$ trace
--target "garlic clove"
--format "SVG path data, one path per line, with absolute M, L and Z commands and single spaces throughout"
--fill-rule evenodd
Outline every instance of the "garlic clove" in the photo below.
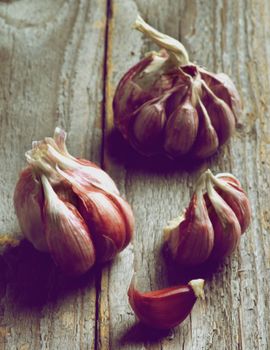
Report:
M 111 199 L 111 200 L 121 213 L 125 226 L 125 238 L 122 245 L 121 250 L 123 250 L 130 242 L 133 237 L 135 222 L 133 213 L 131 208 L 127 201 L 122 198 L 122 197 L 107 193 L 107 197 Z
M 67 274 L 72 275 L 81 275 L 91 268 L 95 262 L 95 251 L 88 228 L 79 212 L 72 204 L 63 201 L 58 198 L 47 178 L 43 174 L 41 177 L 45 198 L 44 212 L 43 210 L 45 225 L 45 233 L 48 246 L 53 259 L 58 266 Z
M 74 189 L 81 201 L 81 203 L 79 207 L 80 211 L 92 233 L 99 261 L 103 262 L 111 259 L 115 256 L 116 252 L 120 252 L 127 244 L 127 237 L 132 237 L 132 232 L 130 232 L 126 226 L 126 221 L 129 218 L 124 218 L 121 209 L 111 201 L 106 194 L 94 189 L 85 193 L 80 189 L 74 187 Z M 106 255 L 102 254 L 106 245 Z M 111 252 L 108 252 L 108 247 L 111 246 Z M 108 245 L 108 241 L 114 243 Z
M 219 73 L 214 77 L 222 84 L 217 84 L 219 85 L 214 88 L 214 92 L 218 97 L 222 99 L 229 105 L 233 112 L 236 120 L 241 114 L 242 108 L 242 104 L 240 96 L 233 82 L 230 78 L 229 76 L 224 73 Z
M 242 107 L 241 100 L 240 96 L 234 84 L 227 74 L 222 73 L 214 74 L 206 71 L 202 68 L 199 68 L 201 76 L 208 86 L 216 96 L 224 101 L 229 106 L 233 113 L 236 120 L 241 114 Z
M 165 121 L 166 115 L 165 117 L 164 105 L 162 102 L 156 101 L 155 102 L 149 101 L 144 104 L 134 116 L 131 141 L 132 141 L 134 147 L 141 153 L 146 155 L 150 155 L 158 153 L 161 151 L 160 147 L 162 142 L 163 136 L 163 132 Z
M 164 232 L 167 239 L 168 246 L 170 249 L 173 259 L 181 265 L 194 266 L 201 264 L 208 259 L 212 251 L 214 243 L 214 232 L 212 224 L 209 218 L 207 208 L 203 195 L 202 186 L 205 182 L 199 183 L 196 190 L 190 202 L 189 206 L 182 217 L 173 221 L 168 227 L 165 227 Z
M 231 109 L 226 102 L 219 98 L 211 91 L 206 84 L 203 84 L 204 88 L 206 91 L 206 95 L 204 99 L 207 101 L 206 108 L 212 124 L 218 136 L 219 142 L 219 146 L 223 145 L 227 140 L 231 137 L 235 130 L 235 117 Z
M 193 145 L 197 135 L 198 129 L 198 115 L 196 109 L 192 105 L 188 98 L 185 102 L 180 105 L 175 110 L 170 116 L 166 124 L 165 131 L 165 137 L 164 148 L 167 153 L 174 156 L 177 154 L 180 156 L 188 153 Z
M 95 186 L 82 186 L 71 176 L 57 167 L 57 171 L 70 183 L 74 192 L 77 196 L 79 200 L 78 207 L 81 214 L 82 215 L 91 231 L 97 253 L 98 260 L 102 262 L 110 260 L 119 252 L 123 250 L 129 243 L 133 235 L 134 227 L 134 217 L 131 208 L 128 203 L 119 196 L 112 193 L 109 193 Z M 104 253 L 106 249 L 106 254 Z
M 207 194 L 211 203 L 212 207 L 208 207 L 209 216 L 213 226 L 214 230 L 214 245 L 211 256 L 214 259 L 220 260 L 226 257 L 232 253 L 238 246 L 241 234 L 241 228 L 238 220 L 234 212 L 230 207 L 214 188 L 211 180 L 208 175 L 207 180 Z
M 208 157 L 212 155 L 217 151 L 219 144 L 218 137 L 216 132 L 211 122 L 211 120 L 206 109 L 200 99 L 199 101 L 199 105 L 198 109 L 199 113 L 199 125 L 197 137 L 192 150 L 192 154 L 199 159 L 203 159 Z
M 190 281 L 187 285 L 182 285 L 149 292 L 142 293 L 135 288 L 133 279 L 128 291 L 129 302 L 134 312 L 140 321 L 152 328 L 159 329 L 170 329 L 182 323 L 190 313 L 198 297 L 204 298 L 203 288 L 204 284 L 204 280 L 200 279 Z
M 125 138 L 129 137 L 128 136 L 128 125 L 129 123 L 128 116 L 132 113 L 141 105 L 153 97 L 153 96 L 133 80 L 143 72 L 145 68 L 149 66 L 155 59 L 155 55 L 153 54 L 146 57 L 128 71 L 123 77 L 118 85 L 114 96 L 113 103 L 114 116 L 116 125 L 120 130 Z
M 209 170 L 209 175 L 215 187 L 220 195 L 231 208 L 235 214 L 240 224 L 241 228 L 241 233 L 245 232 L 249 225 L 251 220 L 251 209 L 249 201 L 247 196 L 240 186 L 230 182 L 231 181 L 227 182 L 226 179 L 215 177 Z
M 43 192 L 42 187 L 38 178 L 29 166 L 21 172 L 18 181 L 15 188 L 14 197 L 14 205 L 19 224 L 23 234 L 33 245 L 36 249 L 44 252 L 48 251 L 48 248 L 45 236 L 44 225 L 42 217 L 42 211 L 44 200 Z
M 226 103 L 225 103 L 221 100 L 219 100 L 207 106 L 207 110 L 213 126 L 218 136 L 219 142 L 219 146 L 221 146 L 228 141 L 230 137 L 231 137 L 235 130 L 235 119 L 233 114 L 231 110 Z

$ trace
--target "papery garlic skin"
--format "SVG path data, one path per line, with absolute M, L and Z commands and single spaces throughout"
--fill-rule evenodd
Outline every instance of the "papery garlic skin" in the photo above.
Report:
M 170 235 L 168 243 L 170 249 L 173 257 L 178 264 L 192 266 L 201 264 L 208 259 L 213 249 L 214 243 L 214 232 L 212 224 L 209 217 L 202 193 L 199 192 L 195 193 L 192 198 L 189 206 L 183 215 L 180 222 L 176 222 L 174 228 L 173 226 L 165 227 L 164 230 L 165 234 Z
M 226 177 L 226 175 L 219 174 L 214 177 L 211 176 L 213 182 L 218 192 L 229 206 L 230 206 L 235 213 L 241 227 L 241 232 L 242 234 L 246 231 L 250 224 L 251 218 L 251 210 L 250 203 L 248 199 L 246 194 L 241 187 L 241 184 L 234 179 Z
M 55 262 L 62 270 L 71 275 L 81 275 L 91 268 L 95 262 L 95 249 L 90 234 L 89 230 L 78 210 L 71 204 L 69 202 L 65 202 L 59 199 L 46 177 L 42 174 L 42 180 L 45 196 L 45 201 L 43 210 L 44 216 L 45 234 L 49 250 Z
M 207 186 L 207 193 L 213 208 L 208 208 L 210 220 L 211 220 L 215 235 L 214 238 L 214 244 L 212 252 L 212 259 L 217 260 L 223 259 L 231 254 L 238 246 L 241 234 L 241 228 L 238 219 L 233 211 L 230 207 L 224 200 L 215 190 L 211 182 L 208 177 Z
M 94 186 L 87 187 L 83 187 L 65 172 L 58 169 L 59 173 L 70 183 L 79 200 L 78 205 L 79 210 L 91 232 L 97 254 L 97 260 L 100 262 L 105 262 L 114 258 L 116 254 L 123 250 L 128 244 L 132 238 L 134 227 L 134 219 L 132 211 L 128 203 L 119 196 L 113 193 L 109 193 L 101 189 Z
M 190 62 L 187 51 L 180 42 L 154 29 L 138 17 L 135 23 L 134 27 L 143 33 L 163 49 L 157 53 L 153 51 L 133 67 L 123 76 L 117 87 L 113 102 L 115 126 L 119 129 L 124 138 L 140 153 L 147 156 L 163 153 L 172 158 L 184 156 L 190 156 L 203 159 L 209 157 L 215 153 L 219 147 L 226 143 L 234 132 L 236 121 L 241 112 L 241 104 L 240 97 L 231 79 L 224 73 L 213 74 Z M 156 106 L 156 112 L 149 106 Z M 187 105 L 188 96 L 192 97 Z
M 45 230 L 43 221 L 42 216 L 42 210 L 44 197 L 43 194 L 42 186 L 35 174 L 33 173 L 31 168 L 27 166 L 21 173 L 18 181 L 15 188 L 14 195 L 14 205 L 16 213 L 18 218 L 19 224 L 23 234 L 34 246 L 38 250 L 46 252 L 49 250 L 45 236 Z
M 173 220 L 164 230 L 167 245 L 175 262 L 181 265 L 192 266 L 196 266 L 208 261 L 219 261 L 230 255 L 239 246 L 240 237 L 247 229 L 251 220 L 251 209 L 248 197 L 241 187 L 240 182 L 232 175 L 228 173 L 222 173 L 215 176 L 208 170 L 202 174 L 196 186 L 195 191 L 188 207 L 180 217 Z
M 62 129 L 56 128 L 53 138 L 47 137 L 43 140 L 33 142 L 32 149 L 26 152 L 26 158 L 29 165 L 19 178 L 14 195 L 14 204 L 22 231 L 26 238 L 31 241 L 37 249 L 48 251 L 57 265 L 68 275 L 79 275 L 84 273 L 92 267 L 95 262 L 102 262 L 110 260 L 127 246 L 132 238 L 134 229 L 134 218 L 131 208 L 127 202 L 119 196 L 119 192 L 114 182 L 109 175 L 95 164 L 85 159 L 77 159 L 69 154 L 65 144 L 66 134 Z
M 204 280 L 200 279 L 191 281 L 186 285 L 182 285 L 149 292 L 142 293 L 135 288 L 134 279 L 133 279 L 128 291 L 129 302 L 134 312 L 140 321 L 150 327 L 156 329 L 170 329 L 182 323 L 190 313 L 198 297 L 204 298 L 203 288 L 204 284 Z

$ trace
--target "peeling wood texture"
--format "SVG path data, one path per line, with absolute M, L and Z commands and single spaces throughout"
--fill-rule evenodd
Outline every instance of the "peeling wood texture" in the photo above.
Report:
M 66 350 L 81 349 L 181 349 L 192 350 L 229 349 L 270 350 L 269 286 L 270 276 L 270 209 L 269 205 L 270 163 L 268 153 L 270 149 L 270 71 L 270 5 L 268 0 L 213 1 L 125 0 L 33 0 L 7 1 L 1 0 L 0 6 L 0 160 L 2 165 L 0 172 L 0 243 L 3 249 L 10 242 L 0 257 L 0 350 L 17 349 L 23 350 L 52 349 Z M 213 71 L 223 71 L 232 77 L 240 91 L 244 106 L 244 111 L 233 140 L 211 160 L 190 171 L 174 166 L 163 160 L 144 160 L 129 149 L 113 130 L 112 97 L 117 84 L 123 73 L 141 58 L 145 52 L 157 48 L 130 27 L 138 12 L 152 25 L 170 35 L 180 39 L 189 51 L 191 59 Z M 133 207 L 136 219 L 136 234 L 132 244 L 112 263 L 102 268 L 97 267 L 77 281 L 69 280 L 58 272 L 47 255 L 38 253 L 25 241 L 19 242 L 20 234 L 12 203 L 12 197 L 19 170 L 25 165 L 24 152 L 29 149 L 31 142 L 52 134 L 56 125 L 64 126 L 69 134 L 68 145 L 72 154 L 99 162 L 116 181 L 122 193 Z M 163 240 L 162 227 L 186 206 L 199 172 L 209 166 L 214 172 L 229 171 L 239 177 L 251 200 L 253 220 L 248 232 L 242 237 L 240 249 L 210 277 L 205 290 L 207 300 L 196 303 L 191 315 L 182 325 L 167 333 L 149 331 L 138 324 L 128 304 L 126 292 L 132 276 L 136 270 L 138 287 L 143 290 L 160 288 L 175 283 L 182 278 L 180 270 L 176 275 L 165 260 L 161 250 Z

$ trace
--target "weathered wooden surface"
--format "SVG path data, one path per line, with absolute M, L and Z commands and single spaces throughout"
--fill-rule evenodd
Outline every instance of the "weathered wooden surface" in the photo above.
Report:
M 121 191 L 133 207 L 136 219 L 136 235 L 132 244 L 109 266 L 94 270 L 76 282 L 68 280 L 57 271 L 48 257 L 38 253 L 27 243 L 9 249 L 0 257 L 0 349 L 64 349 L 192 349 L 197 350 L 220 349 L 270 349 L 269 288 L 270 267 L 269 206 L 270 164 L 268 154 L 270 150 L 270 101 L 269 68 L 270 60 L 269 1 L 212 1 L 74 0 L 23 0 L 19 1 L 0 1 L 0 160 L 2 165 L 0 172 L 0 234 L 15 238 L 19 231 L 12 204 L 12 195 L 18 172 L 24 165 L 24 153 L 30 146 L 32 140 L 50 135 L 56 125 L 63 125 L 69 133 L 69 148 L 75 154 L 100 162 L 116 181 Z M 223 71 L 232 76 L 240 91 L 244 104 L 244 112 L 233 140 L 210 162 L 191 172 L 169 166 L 167 162 L 145 161 L 133 153 L 112 132 L 112 114 L 111 103 L 115 87 L 123 73 L 141 57 L 145 51 L 157 48 L 130 28 L 138 12 L 153 26 L 181 40 L 186 46 L 192 59 L 214 71 Z M 211 278 L 206 287 L 206 300 L 196 304 L 191 316 L 179 327 L 168 333 L 150 332 L 137 324 L 128 304 L 126 293 L 132 274 L 136 270 L 138 287 L 147 290 L 166 286 L 175 281 L 161 254 L 162 226 L 186 206 L 199 170 L 209 166 L 215 171 L 230 171 L 239 177 L 251 200 L 253 212 L 253 222 L 247 233 L 243 236 L 239 250 Z

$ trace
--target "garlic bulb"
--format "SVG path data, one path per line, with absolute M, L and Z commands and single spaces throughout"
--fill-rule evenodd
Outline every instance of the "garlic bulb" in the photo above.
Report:
M 190 313 L 198 297 L 204 299 L 204 294 L 203 290 L 204 284 L 204 280 L 202 279 L 192 280 L 186 285 L 175 286 L 159 290 L 142 293 L 135 288 L 134 279 L 133 279 L 128 291 L 129 302 L 134 312 L 140 321 L 152 328 L 159 329 L 168 329 L 176 326 L 183 322 Z
M 111 259 L 128 245 L 132 237 L 134 229 L 134 219 L 132 211 L 128 203 L 120 197 L 119 192 L 115 184 L 108 174 L 101 169 L 95 164 L 87 160 L 75 158 L 68 153 L 65 143 L 66 133 L 57 127 L 53 138 L 46 137 L 43 141 L 34 142 L 31 150 L 26 153 L 26 158 L 29 165 L 21 173 L 15 189 L 14 198 L 14 205 L 21 229 L 25 237 L 39 250 L 49 252 L 57 265 L 66 273 L 72 275 L 79 275 L 87 271 L 96 261 L 103 262 Z
M 238 246 L 241 234 L 248 228 L 251 218 L 251 210 L 249 201 L 247 196 L 243 190 L 239 181 L 232 175 L 227 173 L 214 176 L 210 170 L 202 174 L 198 182 L 194 193 L 188 207 L 181 216 L 169 222 L 168 226 L 164 228 L 166 239 L 173 258 L 178 263 L 182 265 L 195 266 L 203 263 L 210 259 L 214 261 L 220 260 L 230 255 Z
M 171 158 L 188 155 L 197 158 L 206 158 L 215 153 L 220 146 L 226 143 L 235 130 L 236 119 L 241 111 L 240 97 L 231 79 L 223 73 L 215 74 L 209 72 L 201 67 L 190 62 L 185 48 L 179 41 L 159 32 L 144 22 L 142 18 L 138 17 L 135 23 L 135 28 L 142 32 L 161 48 L 160 52 L 152 52 L 133 67 L 122 77 L 116 90 L 113 102 L 115 124 L 127 141 L 140 153 L 144 155 L 153 155 L 165 152 Z

